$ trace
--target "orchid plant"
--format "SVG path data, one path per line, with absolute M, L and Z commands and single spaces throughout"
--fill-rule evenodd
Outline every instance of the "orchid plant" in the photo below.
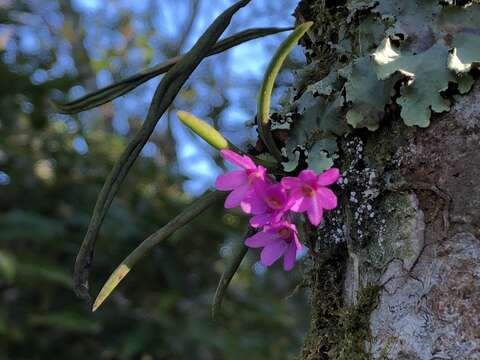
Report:
M 225 200 L 225 209 L 239 208 L 250 217 L 250 229 L 243 246 L 222 275 L 216 292 L 212 309 L 213 317 L 220 306 L 224 292 L 249 248 L 261 248 L 261 263 L 268 267 L 283 256 L 283 268 L 289 272 L 294 266 L 298 252 L 302 249 L 295 221 L 305 212 L 311 224 L 318 225 L 322 219 L 324 210 L 331 210 L 337 206 L 337 197 L 328 187 L 336 182 L 339 177 L 339 169 L 332 168 L 320 174 L 308 169 L 301 171 L 297 177 L 292 177 L 279 169 L 283 156 L 271 133 L 270 116 L 270 102 L 275 80 L 284 62 L 293 48 L 314 23 L 306 22 L 297 27 L 282 43 L 273 57 L 267 69 L 259 92 L 257 114 L 259 135 L 273 161 L 245 154 L 210 125 L 191 114 L 181 111 L 177 113 L 179 119 L 201 138 L 220 151 L 222 157 L 239 168 L 217 178 L 215 185 L 217 191 L 206 193 L 168 223 L 147 238 L 131 252 L 113 272 L 101 289 L 92 306 L 93 311 L 99 308 L 117 286 L 140 260 L 154 247 L 169 237 L 177 230 L 190 222 L 206 209 L 220 200 Z M 218 41 L 236 12 L 248 4 L 251 0 L 240 0 L 220 14 L 186 55 L 168 61 L 151 69 L 85 96 L 71 103 L 54 105 L 63 113 L 77 113 L 98 106 L 130 91 L 144 82 L 160 74 L 165 73 L 155 92 L 147 117 L 141 129 L 129 143 L 108 177 L 98 197 L 89 227 L 76 259 L 74 273 L 74 282 L 77 295 L 91 303 L 89 284 L 90 271 L 93 260 L 95 245 L 99 231 L 117 191 L 160 119 L 191 74 L 205 57 L 218 53 L 246 41 L 291 29 L 278 28 L 250 29 L 223 40 Z

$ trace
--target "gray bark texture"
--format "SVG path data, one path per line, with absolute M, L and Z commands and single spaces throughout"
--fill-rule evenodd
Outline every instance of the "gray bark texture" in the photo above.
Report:
M 447 359 L 472 360 L 480 358 L 480 84 L 477 80 L 469 92 L 463 95 L 450 89 L 443 95 L 451 100 L 451 110 L 431 114 L 429 126 L 424 128 L 405 125 L 394 95 L 382 114 L 379 128 L 373 132 L 360 127 L 338 138 L 338 157 L 334 162 L 343 172 L 343 180 L 336 190 L 339 195 L 339 208 L 327 216 L 321 228 L 307 230 L 311 252 L 305 264 L 305 284 L 311 291 L 311 325 L 300 358 L 305 360 L 324 359 Z M 300 91 L 326 78 L 338 65 L 340 38 L 349 40 L 353 51 L 345 56 L 344 66 L 360 55 L 354 34 L 364 31 L 363 22 L 374 7 L 369 1 L 351 1 L 305 0 L 300 2 L 295 14 L 299 22 L 314 20 L 317 24 L 305 41 L 310 64 L 298 77 Z M 428 49 L 427 38 L 435 38 L 423 24 L 410 32 L 410 47 Z M 395 29 L 408 31 L 415 20 L 407 12 Z M 401 2 L 390 0 L 379 0 L 380 6 L 395 6 Z M 372 51 L 379 45 L 379 40 L 372 40 Z M 405 84 L 397 83 L 396 91 Z

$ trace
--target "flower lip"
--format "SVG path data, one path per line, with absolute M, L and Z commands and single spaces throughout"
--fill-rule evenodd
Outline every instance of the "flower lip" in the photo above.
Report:
M 266 199 L 266 201 L 269 207 L 273 209 L 281 209 L 283 206 L 282 201 L 276 197 L 272 196 L 267 196 Z
M 286 201 L 287 203 L 287 198 L 285 190 L 280 184 L 276 184 L 266 189 L 264 196 L 265 201 L 270 208 L 274 210 L 279 210 L 285 207 Z
M 284 228 L 280 228 L 277 232 L 280 237 L 284 240 L 288 242 L 291 242 L 292 240 L 292 231 L 291 229 L 287 227 L 282 227 Z
M 273 225 L 267 226 L 265 228 L 266 231 L 270 233 L 275 234 L 281 237 L 283 241 L 289 242 L 294 239 L 297 234 L 297 230 L 295 225 L 285 220 L 281 220 L 283 221 L 277 223 Z
M 315 191 L 311 186 L 304 184 L 301 188 L 302 191 L 305 196 L 311 198 L 315 196 Z

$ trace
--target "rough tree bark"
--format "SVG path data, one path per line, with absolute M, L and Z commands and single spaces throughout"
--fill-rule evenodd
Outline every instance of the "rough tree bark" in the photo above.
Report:
M 338 211 L 326 217 L 325 225 L 318 229 L 310 229 L 310 243 L 315 244 L 316 254 L 309 255 L 305 281 L 311 292 L 311 326 L 301 354 L 302 359 L 480 359 L 480 210 L 480 84 L 475 84 L 467 95 L 461 95 L 450 87 L 443 95 L 453 100 L 450 111 L 431 115 L 429 127 L 407 127 L 402 120 L 397 103 L 399 88 L 409 85 L 405 81 L 396 83 L 392 101 L 377 115 L 381 121 L 377 132 L 359 128 L 339 138 L 337 165 L 344 171 L 344 181 L 339 187 L 340 205 Z M 358 57 L 367 55 L 381 44 L 374 31 L 367 33 L 377 25 L 364 25 L 383 15 L 375 12 L 377 5 L 366 1 L 302 0 L 295 13 L 297 21 L 314 20 L 317 24 L 304 44 L 311 63 L 298 76 L 297 95 L 341 66 L 348 66 Z M 381 30 L 381 35 L 396 35 L 399 43 L 409 36 L 410 46 L 426 51 L 433 43 L 427 20 L 412 29 L 421 8 L 402 10 L 405 17 L 396 19 L 395 32 Z M 404 6 L 403 2 L 392 0 L 378 0 L 379 6 Z M 357 36 L 362 33 L 366 37 L 372 36 L 370 47 L 363 48 Z M 331 96 L 333 91 L 318 87 L 318 94 Z M 347 41 L 350 50 L 343 53 L 339 50 Z M 405 2 L 414 7 L 421 3 L 412 0 Z M 447 1 L 438 6 L 459 6 Z M 344 88 L 338 94 L 345 96 Z

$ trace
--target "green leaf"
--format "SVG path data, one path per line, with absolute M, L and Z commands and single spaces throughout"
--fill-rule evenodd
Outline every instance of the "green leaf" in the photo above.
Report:
M 296 170 L 300 158 L 300 154 L 298 150 L 293 152 L 288 156 L 288 160 L 289 159 L 287 162 L 283 162 L 282 165 L 284 171 L 288 173 L 288 172 L 292 172 Z
M 89 282 L 90 270 L 93 260 L 95 244 L 102 224 L 113 201 L 120 187 L 154 130 L 159 120 L 170 106 L 185 83 L 202 61 L 209 53 L 228 26 L 236 12 L 247 5 L 252 0 L 240 0 L 221 13 L 202 35 L 186 55 L 173 66 L 161 80 L 156 90 L 152 100 L 145 120 L 141 128 L 130 141 L 117 161 L 114 167 L 110 172 L 98 196 L 87 232 L 78 253 L 74 268 L 74 286 L 77 296 L 90 303 Z
M 135 250 L 130 253 L 114 271 L 103 286 L 93 304 L 92 311 L 96 311 L 131 270 L 139 260 L 145 256 L 149 252 L 157 245 L 168 238 L 179 229 L 190 222 L 216 202 L 226 198 L 226 193 L 216 192 L 209 192 L 198 199 L 187 208 L 159 230 L 143 241 Z
M 291 132 L 285 148 L 285 154 L 288 158 L 287 162 L 282 163 L 285 171 L 290 172 L 296 169 L 300 156 L 299 149 L 311 150 L 315 143 L 320 141 L 320 146 L 327 145 L 329 150 L 323 148 L 331 157 L 336 150 L 336 142 L 334 145 L 331 140 L 335 136 L 341 136 L 349 131 L 349 127 L 345 120 L 344 100 L 342 95 L 336 92 L 330 96 L 326 97 L 322 96 L 314 96 L 313 91 L 307 91 L 296 101 L 297 109 L 301 116 L 300 121 L 293 123 L 293 128 Z M 314 151 L 319 150 L 318 145 Z M 330 153 L 334 146 L 335 150 Z
M 328 153 L 321 148 L 321 146 L 314 146 L 309 153 L 307 161 L 308 163 L 308 168 L 318 173 L 320 173 L 332 167 L 333 165 L 333 160 L 329 157 Z
M 448 62 L 448 68 L 458 74 L 467 73 L 474 67 L 478 67 L 480 64 L 480 35 L 468 33 L 462 33 L 454 35 L 452 44 L 454 47 L 449 55 Z
M 44 281 L 62 286 L 68 289 L 72 289 L 72 284 L 70 274 L 63 269 L 51 266 L 42 262 L 31 261 L 27 261 L 17 261 L 16 265 L 18 276 L 23 279 L 31 279 L 35 281 L 39 280 Z
M 94 108 L 111 101 L 133 90 L 142 84 L 153 78 L 165 73 L 181 60 L 183 56 L 179 56 L 168 60 L 151 68 L 144 70 L 136 74 L 118 82 L 88 94 L 74 101 L 66 103 L 62 103 L 52 102 L 53 106 L 61 113 L 74 114 Z M 238 33 L 222 40 L 217 43 L 207 55 L 210 56 L 223 52 L 242 43 L 266 36 L 290 30 L 292 28 L 253 28 Z M 95 69 L 100 69 L 108 66 L 103 59 L 101 63 L 94 63 Z
M 246 255 L 249 249 L 243 242 L 234 250 L 234 255 L 230 260 L 223 273 L 220 279 L 214 296 L 212 308 L 212 318 L 216 319 L 217 315 L 220 310 L 225 293 L 233 277 L 237 271 L 242 261 Z M 251 236 L 256 232 L 250 228 L 245 237 L 246 238 Z
M 282 156 L 273 139 L 270 127 L 270 107 L 271 97 L 275 81 L 280 70 L 284 62 L 294 47 L 303 36 L 312 26 L 314 22 L 306 22 L 296 28 L 280 45 L 272 59 L 265 73 L 260 90 L 258 98 L 257 114 L 258 118 L 258 126 L 259 134 L 269 151 L 278 161 L 282 161 Z
M 76 313 L 70 312 L 58 312 L 47 314 L 31 315 L 29 318 L 29 322 L 30 326 L 44 326 L 57 328 L 64 331 L 95 334 L 100 332 L 101 328 L 99 324 Z
M 473 77 L 469 74 L 465 74 L 464 76 L 460 76 L 457 81 L 458 81 L 458 89 L 460 93 L 460 94 L 464 94 L 468 93 L 471 89 L 475 81 Z
M 338 84 L 338 74 L 336 71 L 332 71 L 323 79 L 313 84 L 308 86 L 306 90 L 307 93 L 311 93 L 315 96 L 320 95 L 330 96 L 338 87 L 337 82 Z

